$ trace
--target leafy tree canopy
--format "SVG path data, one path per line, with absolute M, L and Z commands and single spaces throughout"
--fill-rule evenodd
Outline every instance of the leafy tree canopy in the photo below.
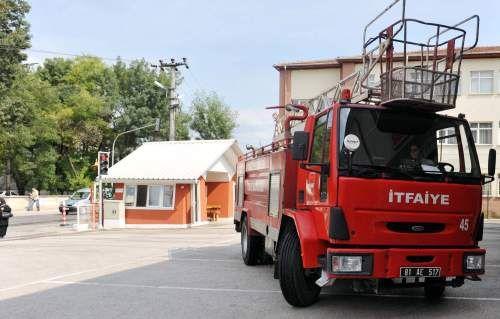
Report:
M 26 1 L 22 0 L 0 0 L 0 98 L 4 91 L 10 87 L 15 78 L 16 74 L 21 62 L 26 59 L 26 55 L 21 51 L 30 47 L 29 25 L 25 18 L 30 9 L 30 7 Z
M 232 137 L 232 133 L 236 125 L 237 113 L 232 110 L 215 92 L 208 93 L 204 92 L 197 92 L 192 104 L 192 120 L 190 128 L 194 131 L 198 133 L 201 139 L 227 139 Z
M 22 64 L 26 57 L 22 50 L 30 47 L 29 25 L 26 20 L 26 15 L 29 11 L 29 5 L 24 0 L 0 0 L 0 126 L 0 170 L 6 173 L 6 167 L 11 167 L 11 174 L 20 192 L 33 187 L 55 193 L 68 192 L 88 186 L 97 174 L 92 168 L 99 150 L 111 150 L 112 142 L 119 133 L 154 123 L 156 118 L 161 118 L 161 132 L 154 132 L 154 126 L 121 136 L 116 144 L 115 159 L 119 160 L 135 149 L 143 142 L 154 140 L 166 140 L 169 132 L 169 102 L 164 91 L 154 85 L 155 80 L 169 87 L 170 79 L 167 73 L 155 71 L 145 60 L 137 60 L 127 64 L 120 60 L 110 66 L 97 57 L 84 56 L 73 59 L 54 58 L 45 60 L 35 71 Z M 180 111 L 176 117 L 176 139 L 190 139 L 190 127 L 203 139 L 219 139 L 231 137 L 235 124 L 236 115 L 216 93 L 199 92 L 194 99 L 190 114 Z

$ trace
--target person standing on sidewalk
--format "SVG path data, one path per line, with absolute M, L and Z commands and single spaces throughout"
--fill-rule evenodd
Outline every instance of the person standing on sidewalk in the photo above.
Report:
M 5 200 L 1 195 L 0 197 L 0 238 L 3 238 L 6 234 L 7 229 L 9 220 L 13 215 L 12 215 L 10 207 L 7 205 Z
M 33 206 L 36 205 L 37 209 L 37 211 L 40 211 L 39 197 L 39 193 L 37 189 L 36 188 L 32 188 L 32 192 L 30 194 L 30 202 L 28 207 L 28 211 L 32 211 L 33 210 Z

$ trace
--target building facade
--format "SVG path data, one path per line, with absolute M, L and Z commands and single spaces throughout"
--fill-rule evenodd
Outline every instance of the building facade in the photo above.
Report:
M 136 150 L 110 168 L 108 175 L 104 176 L 104 182 L 114 183 L 115 194 L 110 202 L 122 207 L 124 211 L 122 221 L 111 224 L 121 227 L 172 227 L 176 228 L 199 224 L 207 222 L 211 211 L 216 211 L 219 218 L 229 218 L 233 216 L 234 190 L 234 178 L 237 159 L 242 153 L 235 140 L 196 140 L 192 141 L 154 142 L 145 143 Z M 110 212 L 106 212 L 106 201 L 104 201 L 104 223 L 106 227 L 106 219 L 110 222 L 113 217 L 112 212 L 115 206 L 110 205 Z
M 463 112 L 470 124 L 482 171 L 486 174 L 487 168 L 488 152 L 491 147 L 500 152 L 500 46 L 485 46 L 476 48 L 464 54 L 461 71 L 456 108 L 441 113 L 456 116 Z M 302 61 L 287 63 L 281 63 L 274 66 L 280 73 L 280 104 L 282 105 L 293 102 L 300 103 L 314 98 L 333 87 L 337 82 L 362 66 L 361 56 L 311 61 Z M 497 159 L 495 182 L 483 186 L 483 209 L 488 212 L 500 214 L 500 160 Z M 447 148 L 446 143 L 453 143 L 452 139 L 445 140 L 444 152 Z M 375 77 L 367 81 L 376 81 Z

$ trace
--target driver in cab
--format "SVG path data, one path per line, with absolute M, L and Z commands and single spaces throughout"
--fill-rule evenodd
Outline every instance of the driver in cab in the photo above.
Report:
M 426 170 L 425 168 L 431 167 L 435 166 L 433 161 L 429 159 L 423 157 L 420 146 L 414 143 L 411 143 L 409 151 L 409 157 L 402 160 L 401 165 L 401 169 L 408 171 L 417 171 Z

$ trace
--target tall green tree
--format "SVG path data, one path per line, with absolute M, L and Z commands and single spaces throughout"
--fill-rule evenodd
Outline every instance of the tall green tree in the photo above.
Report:
M 113 67 L 114 72 L 118 83 L 118 99 L 114 109 L 112 121 L 111 121 L 114 135 L 121 132 L 134 129 L 154 122 L 156 118 L 160 118 L 161 122 L 161 128 L 159 133 L 153 133 L 154 127 L 137 131 L 121 136 L 116 144 L 115 156 L 116 160 L 122 158 L 136 148 L 140 143 L 154 139 L 165 140 L 169 130 L 168 124 L 169 120 L 168 107 L 169 109 L 169 101 L 166 97 L 165 91 L 155 86 L 154 82 L 157 81 L 161 83 L 167 88 L 170 84 L 170 80 L 167 74 L 162 72 L 159 73 L 152 69 L 146 61 L 142 60 L 138 60 L 132 62 L 128 65 L 121 61 L 117 62 Z M 189 116 L 181 112 L 176 118 L 176 123 L 177 139 L 189 139 Z
M 12 174 L 18 188 L 21 192 L 30 187 L 36 187 L 40 189 L 54 189 L 57 178 L 55 172 L 57 153 L 52 146 L 57 139 L 55 121 L 55 115 L 58 109 L 58 101 L 56 91 L 49 85 L 28 71 L 18 73 L 10 88 L 4 96 L 0 104 L 0 125 L 2 129 L 0 136 L 0 155 L 10 161 Z
M 21 51 L 30 47 L 29 25 L 26 19 L 26 15 L 29 11 L 30 7 L 26 1 L 22 0 L 0 0 L 0 98 L 11 85 L 14 80 L 22 62 L 26 59 L 26 55 Z
M 230 108 L 215 92 L 208 93 L 202 92 L 197 92 L 194 99 L 193 99 L 191 111 L 192 121 L 190 127 L 192 130 L 198 133 L 201 139 L 224 139 L 231 138 L 233 131 L 236 127 L 237 113 Z
M 13 170 L 7 171 L 6 167 L 12 167 L 12 156 L 11 147 L 14 142 L 8 133 L 18 128 L 16 124 L 7 120 L 17 111 L 12 109 L 12 102 L 10 90 L 18 75 L 24 71 L 21 63 L 26 59 L 26 55 L 21 51 L 30 47 L 29 25 L 26 20 L 26 15 L 29 11 L 29 6 L 26 1 L 20 0 L 0 0 L 0 122 L 4 124 L 0 133 L 0 172 L 6 174 L 10 174 Z
M 53 116 L 55 123 L 56 140 L 53 144 L 53 148 L 57 153 L 56 174 L 59 178 L 56 187 L 57 191 L 67 191 L 69 187 L 76 188 L 88 185 L 95 175 L 90 168 L 96 157 L 98 151 L 109 144 L 109 136 L 111 132 L 110 122 L 118 96 L 118 87 L 115 75 L 111 67 L 107 66 L 100 58 L 86 56 L 67 61 L 59 58 L 46 60 L 44 64 L 36 72 L 39 79 L 50 85 L 56 92 L 58 103 L 57 109 Z

